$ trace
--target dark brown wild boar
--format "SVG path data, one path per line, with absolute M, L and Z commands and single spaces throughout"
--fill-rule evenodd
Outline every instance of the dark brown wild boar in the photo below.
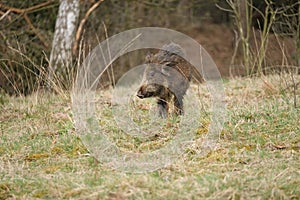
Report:
M 174 43 L 169 43 L 171 44 L 164 45 L 160 51 L 155 54 L 151 54 L 146 57 L 146 62 L 147 66 L 144 72 L 143 79 L 142 83 L 137 93 L 137 96 L 142 99 L 152 97 L 157 97 L 157 102 L 159 115 L 164 118 L 168 117 L 169 103 L 173 102 L 174 106 L 174 113 L 177 115 L 183 115 L 183 98 L 189 86 L 192 74 L 191 73 L 192 69 L 190 64 L 183 59 L 184 53 L 183 49 L 178 45 Z

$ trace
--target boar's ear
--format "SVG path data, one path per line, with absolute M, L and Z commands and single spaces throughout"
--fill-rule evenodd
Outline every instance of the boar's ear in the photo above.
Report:
M 153 54 L 149 52 L 148 52 L 145 58 L 145 62 L 148 63 L 152 63 L 153 61 Z

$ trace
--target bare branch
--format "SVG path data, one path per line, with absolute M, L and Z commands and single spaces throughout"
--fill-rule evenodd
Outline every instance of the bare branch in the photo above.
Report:
M 0 3 L 0 9 L 2 9 L 6 11 L 5 14 L 2 15 L 0 19 L 0 21 L 4 19 L 9 13 L 13 12 L 22 15 L 26 22 L 35 34 L 46 48 L 50 47 L 49 46 L 49 45 L 45 39 L 43 37 L 38 30 L 32 23 L 30 19 L 26 14 L 36 10 L 47 6 L 50 5 L 56 1 L 54 0 L 50 0 L 39 4 L 35 5 L 31 7 L 22 9 L 18 8 L 16 8 L 4 5 Z
M 4 5 L 0 3 L 0 9 L 9 10 L 9 11 L 21 14 L 24 13 L 28 13 L 34 11 L 38 9 L 49 5 L 55 2 L 55 0 L 49 0 L 49 1 L 41 3 L 41 4 L 36 5 L 29 8 L 21 9 L 20 8 L 16 8 Z
M 8 10 L 4 13 L 3 14 L 0 18 L 0 22 L 1 21 L 12 11 Z
M 27 15 L 26 12 L 23 16 L 25 20 L 36 35 L 45 47 L 48 48 L 49 46 L 49 45 L 42 35 L 40 33 L 37 28 L 36 29 Z
M 83 31 L 83 28 L 88 18 L 91 14 L 104 0 L 100 0 L 94 4 L 89 9 L 86 13 L 84 17 L 81 21 L 78 28 L 76 33 L 75 38 L 73 49 L 73 55 L 77 55 L 75 54 L 77 53 L 80 39 L 81 36 Z

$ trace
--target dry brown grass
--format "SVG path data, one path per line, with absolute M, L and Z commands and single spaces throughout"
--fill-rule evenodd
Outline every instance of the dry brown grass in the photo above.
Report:
M 0 95 L 0 137 L 0 199 L 32 199 L 36 198 L 47 199 L 299 199 L 300 171 L 299 165 L 300 151 L 300 115 L 299 108 L 294 108 L 292 101 L 293 93 L 287 89 L 290 83 L 286 77 L 283 82 L 283 76 L 270 76 L 261 78 L 238 78 L 225 81 L 228 117 L 222 133 L 219 148 L 204 156 L 201 153 L 201 140 L 197 139 L 206 132 L 207 125 L 209 121 L 208 115 L 204 115 L 196 138 L 181 158 L 168 167 L 150 173 L 138 174 L 128 174 L 110 169 L 92 157 L 82 144 L 73 127 L 70 100 L 64 97 L 57 95 L 40 92 L 27 97 L 9 97 L 4 95 Z M 114 125 L 108 120 L 103 123 L 107 129 L 114 133 Z M 209 98 L 205 92 L 205 84 L 199 88 L 203 99 Z M 121 146 L 126 143 L 126 137 L 118 137 Z M 208 103 L 204 99 L 203 104 L 203 111 L 207 111 Z M 109 97 L 109 91 L 104 91 L 102 100 Z M 108 113 L 111 105 L 108 103 L 103 105 Z M 134 150 L 135 145 L 125 147 Z M 300 77 L 296 76 L 295 80 L 299 81 Z M 299 88 L 297 93 L 299 105 Z M 197 90 L 196 86 L 191 88 Z

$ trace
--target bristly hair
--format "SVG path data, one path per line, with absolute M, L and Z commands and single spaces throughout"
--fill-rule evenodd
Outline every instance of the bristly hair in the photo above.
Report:
M 186 56 L 185 55 L 184 51 L 181 46 L 172 42 L 169 44 L 167 44 L 162 47 L 162 51 L 164 51 L 165 56 L 170 56 L 176 54 L 182 57 Z

